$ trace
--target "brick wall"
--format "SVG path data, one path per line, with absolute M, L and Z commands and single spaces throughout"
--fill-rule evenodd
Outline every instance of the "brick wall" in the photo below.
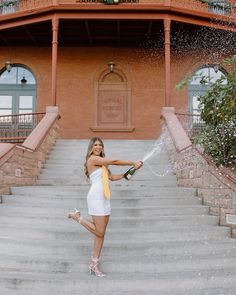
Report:
M 55 143 L 59 133 L 58 120 L 56 120 L 52 125 L 49 131 L 43 139 L 40 145 L 34 150 L 27 148 L 27 146 L 16 146 L 12 145 L 12 148 L 9 144 L 8 150 L 0 159 L 0 195 L 5 194 L 10 194 L 10 186 L 31 185 L 35 185 L 36 181 L 41 169 L 46 161 L 47 156 Z M 4 143 L 0 143 L 0 149 L 3 148 Z M 34 136 L 33 131 L 30 136 Z M 44 136 L 43 132 L 41 136 Z M 40 138 L 38 138 L 38 139 L 40 143 Z
M 165 106 L 165 81 L 164 54 L 162 49 L 153 50 L 149 48 L 111 48 L 95 47 L 85 48 L 61 47 L 58 52 L 57 97 L 57 105 L 60 110 L 61 119 L 59 123 L 61 132 L 61 137 L 70 139 L 85 138 L 90 138 L 95 135 L 100 136 L 105 139 L 156 139 L 161 133 L 160 116 L 162 107 Z M 101 73 L 108 68 L 108 62 L 112 60 L 116 63 L 115 67 L 120 69 L 125 75 L 130 86 L 130 95 L 131 125 L 135 127 L 133 132 L 95 132 L 90 128 L 95 125 L 96 109 L 95 103 L 96 99 L 96 84 Z M 24 65 L 30 68 L 36 77 L 37 83 L 37 112 L 44 111 L 47 105 L 52 105 L 51 92 L 51 48 L 41 48 L 15 47 L 11 49 L 11 57 L 12 62 Z M 207 55 L 200 50 L 194 53 L 195 59 L 193 60 L 191 52 L 178 56 L 172 53 L 171 60 L 171 81 L 172 105 L 179 111 L 184 112 L 188 110 L 188 94 L 186 89 L 178 92 L 175 89 L 175 85 L 187 75 L 192 73 L 200 66 L 207 63 L 206 58 Z M 0 64 L 4 67 L 5 61 L 9 59 L 9 55 L 5 48 L 0 48 Z
M 209 157 L 205 156 L 200 147 L 192 146 L 194 145 L 184 147 L 184 145 L 179 148 L 176 143 L 177 141 L 181 141 L 181 137 L 183 133 L 183 130 L 177 130 L 182 128 L 180 125 L 177 129 L 175 123 L 175 131 L 167 121 L 176 120 L 176 116 L 174 114 L 174 108 L 171 108 L 172 113 L 170 116 L 170 108 L 164 108 L 162 113 L 163 117 L 163 135 L 165 139 L 166 147 L 175 173 L 180 186 L 191 187 L 197 188 L 199 198 L 200 196 L 203 204 L 209 205 L 210 210 L 210 214 L 218 215 L 220 224 L 230 226 L 232 227 L 232 235 L 236 238 L 236 179 L 234 180 L 230 171 L 216 167 Z

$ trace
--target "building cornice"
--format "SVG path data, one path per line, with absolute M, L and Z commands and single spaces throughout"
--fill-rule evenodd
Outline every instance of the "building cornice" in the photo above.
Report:
M 175 5 L 168 5 L 168 1 L 161 4 L 128 3 L 116 5 L 105 5 L 102 3 L 91 3 L 63 4 L 52 5 L 39 8 L 24 10 L 9 14 L 0 15 L 0 29 L 10 28 L 32 23 L 42 22 L 47 20 L 51 20 L 55 14 L 60 19 L 80 19 L 109 20 L 113 19 L 116 20 L 155 20 L 168 18 L 185 23 L 194 24 L 222 29 L 236 31 L 236 17 L 234 16 L 219 15 L 215 13 L 211 13 L 207 11 L 199 11 Z

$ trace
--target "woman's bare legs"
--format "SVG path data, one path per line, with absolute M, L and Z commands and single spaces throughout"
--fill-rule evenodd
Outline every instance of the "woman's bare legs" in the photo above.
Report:
M 68 214 L 70 218 L 72 218 L 77 221 L 89 231 L 95 235 L 94 246 L 93 250 L 92 259 L 89 265 L 90 271 L 94 273 L 97 276 L 104 276 L 104 274 L 99 270 L 98 265 L 98 261 L 100 256 L 104 241 L 104 238 L 106 230 L 107 225 L 109 221 L 109 215 L 105 216 L 92 216 L 93 220 L 93 222 L 90 221 L 80 216 L 80 212 L 76 211 L 78 212 Z
M 104 275 L 100 270 L 98 266 L 98 263 L 102 248 L 103 247 L 104 239 L 105 234 L 107 225 L 109 221 L 109 216 L 93 216 L 93 221 L 99 233 L 98 235 L 95 235 L 94 245 L 92 258 L 90 263 L 89 266 L 91 273 L 93 272 L 96 276 L 103 277 Z
M 99 258 L 100 256 L 103 245 L 104 239 L 105 234 L 107 225 L 109 221 L 109 215 L 105 216 L 93 216 L 93 224 L 95 224 L 96 229 L 99 234 L 95 234 L 94 246 L 93 253 L 93 257 L 95 257 Z M 83 225 L 82 222 L 81 224 Z

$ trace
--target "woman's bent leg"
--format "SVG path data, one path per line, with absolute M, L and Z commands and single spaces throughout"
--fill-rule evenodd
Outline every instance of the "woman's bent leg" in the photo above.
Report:
M 109 221 L 109 215 L 105 216 L 92 216 L 93 220 L 93 222 L 90 221 L 80 216 L 80 212 L 78 211 L 75 213 L 71 213 L 70 218 L 72 218 L 77 221 L 89 231 L 95 235 L 94 245 L 93 250 L 92 259 L 89 265 L 90 272 L 96 274 L 94 275 L 101 277 L 105 275 L 99 270 L 98 263 L 99 259 L 102 249 L 104 241 L 104 238 L 107 226 Z
M 95 235 L 97 236 L 101 236 L 105 233 L 102 232 L 104 231 L 103 228 L 104 227 L 103 223 L 104 223 L 103 221 L 101 222 L 97 221 L 97 225 L 95 224 L 94 219 L 94 218 L 99 217 L 97 218 L 102 220 L 104 219 L 102 218 L 107 218 L 107 216 L 93 216 L 93 222 L 92 222 L 89 220 L 82 217 L 81 216 L 79 211 L 76 211 L 78 212 L 68 214 L 68 217 L 73 219 L 78 222 L 83 226 L 89 231 Z

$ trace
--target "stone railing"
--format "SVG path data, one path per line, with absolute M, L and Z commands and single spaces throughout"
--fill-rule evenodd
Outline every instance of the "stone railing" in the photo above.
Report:
M 9 115 L 0 115 L 0 142 L 13 143 L 22 143 L 29 136 L 32 131 L 38 124 L 45 114 L 45 112 L 40 112 L 36 113 L 28 113 Z
M 10 194 L 10 186 L 30 185 L 34 185 L 40 172 L 40 171 L 44 164 L 48 154 L 52 148 L 58 136 L 59 129 L 58 126 L 58 122 L 59 116 L 57 107 L 47 107 L 46 113 L 44 117 L 23 143 L 23 144 L 19 146 L 9 143 L 0 143 L 0 195 L 5 194 Z
M 203 120 L 201 118 L 200 114 L 180 113 L 176 113 L 176 115 L 182 126 L 188 135 L 188 136 L 192 142 L 201 131 L 205 124 Z
M 166 147 L 173 165 L 173 168 L 180 186 L 184 186 L 197 188 L 198 195 L 202 200 L 203 204 L 209 205 L 211 214 L 219 216 L 219 221 L 221 225 L 230 226 L 232 229 L 232 236 L 236 238 L 236 179 L 235 174 L 225 168 L 219 168 L 212 162 L 210 158 L 206 156 L 200 148 L 193 145 L 184 129 L 175 114 L 174 108 L 163 108 L 162 112 L 163 124 L 163 135 L 165 139 Z
M 233 4 L 226 6 L 215 6 L 212 4 L 205 3 L 199 0 L 140 0 L 136 2 L 136 0 L 133 2 L 130 0 L 132 2 L 119 3 L 119 7 L 126 5 L 152 5 L 164 7 L 181 10 L 185 9 L 196 12 L 202 12 L 211 13 L 215 15 L 224 15 L 235 16 L 235 2 L 234 5 L 232 0 L 228 2 Z M 43 8 L 61 5 L 99 5 L 103 4 L 102 0 L 20 0 L 19 3 L 12 5 L 8 6 L 0 7 L 0 13 L 4 14 L 13 13 L 19 11 L 25 11 Z M 4 2 L 12 2 L 9 0 L 0 0 L 0 4 Z

